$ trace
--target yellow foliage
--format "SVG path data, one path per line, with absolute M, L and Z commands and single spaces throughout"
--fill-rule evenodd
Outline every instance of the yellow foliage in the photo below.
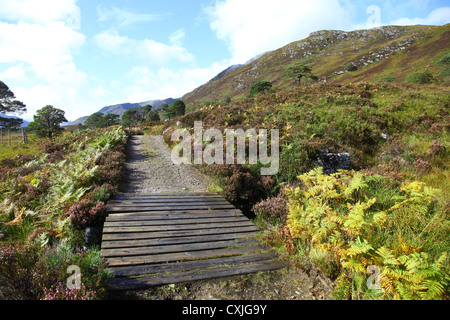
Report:
M 368 197 L 364 192 L 367 182 L 363 174 L 352 171 L 342 171 L 332 175 L 324 175 L 321 169 L 316 169 L 299 177 L 303 187 L 288 190 L 289 204 L 289 212 L 286 224 L 293 239 L 298 239 L 309 244 L 312 258 L 326 254 L 335 261 L 340 269 L 335 291 L 341 297 L 351 297 L 354 289 L 353 281 L 366 277 L 367 268 L 374 265 L 380 268 L 379 283 L 383 292 L 382 299 L 438 299 L 443 297 L 446 285 L 450 282 L 446 260 L 446 253 L 435 262 L 431 261 L 425 252 L 421 252 L 421 248 L 413 245 L 400 235 L 394 249 L 383 247 L 378 248 L 370 242 L 372 234 L 376 234 L 389 219 L 398 212 L 407 210 L 408 214 L 426 214 L 439 191 L 416 181 L 402 186 L 403 195 L 394 200 L 400 201 L 387 210 L 379 211 L 373 209 L 378 199 Z

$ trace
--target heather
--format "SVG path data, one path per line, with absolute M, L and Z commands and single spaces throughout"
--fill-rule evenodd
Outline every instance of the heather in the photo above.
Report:
M 302 85 L 286 90 L 275 88 L 270 93 L 208 105 L 189 106 L 189 113 L 165 123 L 165 139 L 170 144 L 171 133 L 178 127 L 193 129 L 194 121 L 202 121 L 204 130 L 215 127 L 223 132 L 227 129 L 280 129 L 280 171 L 272 176 L 259 175 L 261 164 L 197 165 L 199 169 L 213 178 L 212 190 L 220 193 L 264 229 L 264 239 L 287 257 L 304 267 L 313 265 L 319 267 L 335 281 L 335 298 L 343 299 L 447 299 L 449 290 L 449 197 L 448 171 L 449 139 L 449 92 L 447 83 L 418 84 L 404 83 L 374 83 L 327 84 Z M 331 154 L 348 153 L 350 157 L 350 170 L 327 174 L 322 171 L 318 160 L 325 151 Z M 376 290 L 367 286 L 373 265 L 377 267 Z
M 0 285 L 4 300 L 19 297 L 26 299 L 68 299 L 101 298 L 104 293 L 106 269 L 96 245 L 86 245 L 84 237 L 87 227 L 101 228 L 106 214 L 106 201 L 115 194 L 122 179 L 122 168 L 125 162 L 124 148 L 127 136 L 121 127 L 111 127 L 106 129 L 86 130 L 65 134 L 44 143 L 40 147 L 42 152 L 34 156 L 22 155 L 2 160 L 0 170 L 0 239 L 3 252 Z M 82 278 L 81 290 L 70 290 L 66 288 L 67 268 L 71 265 L 77 265 L 81 268 Z M 15 264 L 8 264 L 5 257 L 10 257 Z M 41 278 L 45 275 L 50 275 L 46 281 Z

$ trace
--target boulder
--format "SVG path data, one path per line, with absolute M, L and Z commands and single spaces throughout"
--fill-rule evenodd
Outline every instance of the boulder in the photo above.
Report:
M 341 169 L 344 170 L 350 170 L 351 165 L 349 153 L 329 153 L 327 149 L 323 150 L 322 149 L 322 153 L 317 160 L 318 164 L 323 168 L 324 173 L 329 174 L 337 173 L 336 172 Z

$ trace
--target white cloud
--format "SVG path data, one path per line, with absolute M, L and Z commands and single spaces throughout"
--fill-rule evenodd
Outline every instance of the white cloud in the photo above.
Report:
M 131 70 L 125 77 L 129 84 L 123 90 L 128 93 L 128 102 L 142 102 L 148 100 L 171 98 L 178 98 L 191 91 L 200 85 L 205 83 L 229 66 L 229 61 L 221 61 L 213 64 L 205 68 L 186 68 L 175 70 L 165 68 L 161 68 L 157 70 L 153 70 L 145 66 L 134 66 Z
M 140 62 L 148 66 L 155 66 L 159 67 L 168 65 L 171 62 L 179 62 L 186 63 L 194 61 L 194 56 L 185 49 L 181 44 L 181 40 L 184 36 L 184 32 L 179 30 L 173 34 L 171 36 L 169 40 L 172 43 L 168 44 L 155 41 L 151 39 L 137 40 L 124 36 L 122 36 L 115 30 L 108 30 L 97 34 L 94 38 L 95 43 L 104 50 L 115 54 L 127 56 L 133 59 L 138 58 Z
M 432 11 L 429 15 L 424 18 L 417 17 L 413 18 L 399 18 L 389 24 L 393 25 L 442 25 L 446 24 L 450 22 L 450 7 L 441 7 L 443 8 L 438 8 Z
M 345 8 L 341 6 L 339 0 L 318 0 L 314 1 L 306 0 L 250 0 L 246 1 L 236 0 L 226 0 L 215 3 L 214 7 L 209 7 L 205 10 L 210 20 L 210 26 L 218 38 L 227 42 L 233 58 L 233 63 L 242 63 L 263 52 L 276 49 L 293 41 L 299 40 L 308 36 L 310 32 L 322 29 L 344 29 L 350 26 L 349 15 Z
M 169 40 L 170 44 L 178 46 L 181 46 L 182 44 L 182 39 L 184 39 L 185 35 L 184 28 L 182 28 L 177 30 L 170 35 Z
M 71 52 L 84 44 L 85 36 L 66 26 L 61 22 L 50 22 L 44 25 L 32 24 L 21 22 L 14 24 L 0 23 L 0 63 L 26 63 L 37 78 L 52 83 L 69 82 L 73 84 L 83 80 L 84 74 L 76 69 Z
M 46 23 L 52 21 L 62 21 L 73 15 L 77 11 L 76 0 L 38 0 L 40 1 L 32 0 L 0 0 L 0 19 L 15 21 L 19 20 L 34 23 Z
M 153 21 L 161 20 L 165 15 L 157 14 L 147 14 L 135 13 L 125 9 L 121 9 L 114 7 L 108 9 L 101 5 L 97 6 L 97 11 L 99 16 L 98 21 L 101 22 L 105 22 L 110 21 L 114 22 L 116 28 L 121 28 L 130 25 L 138 23 Z
M 25 74 L 26 72 L 22 64 L 19 65 L 10 67 L 3 72 L 0 73 L 0 79 L 6 79 L 21 80 L 25 80 Z

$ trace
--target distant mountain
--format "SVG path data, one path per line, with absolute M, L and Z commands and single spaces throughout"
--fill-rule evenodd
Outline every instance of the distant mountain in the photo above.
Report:
M 320 82 L 344 84 L 349 83 L 386 81 L 403 82 L 409 74 L 429 70 L 437 79 L 442 68 L 435 61 L 450 51 L 450 24 L 442 26 L 386 26 L 365 30 L 357 30 L 349 32 L 337 30 L 324 30 L 313 32 L 305 39 L 288 44 L 281 48 L 265 53 L 254 58 L 242 65 L 232 65 L 207 82 L 181 98 L 188 107 L 198 105 L 206 101 L 217 101 L 226 98 L 240 98 L 248 95 L 251 86 L 260 81 L 270 81 L 277 90 L 292 88 L 293 80 L 282 76 L 290 65 L 305 64 L 310 66 Z M 356 67 L 352 70 L 349 65 Z
M 113 113 L 118 115 L 121 117 L 128 110 L 134 107 L 141 107 L 149 104 L 153 106 L 153 109 L 157 109 L 161 108 L 164 103 L 169 105 L 173 103 L 177 99 L 169 98 L 162 100 L 154 100 L 146 101 L 138 103 L 125 103 L 109 106 L 104 107 L 97 111 L 103 113 L 104 115 Z M 70 122 L 70 125 L 77 125 L 83 122 L 88 119 L 90 115 L 79 118 L 80 119 Z

